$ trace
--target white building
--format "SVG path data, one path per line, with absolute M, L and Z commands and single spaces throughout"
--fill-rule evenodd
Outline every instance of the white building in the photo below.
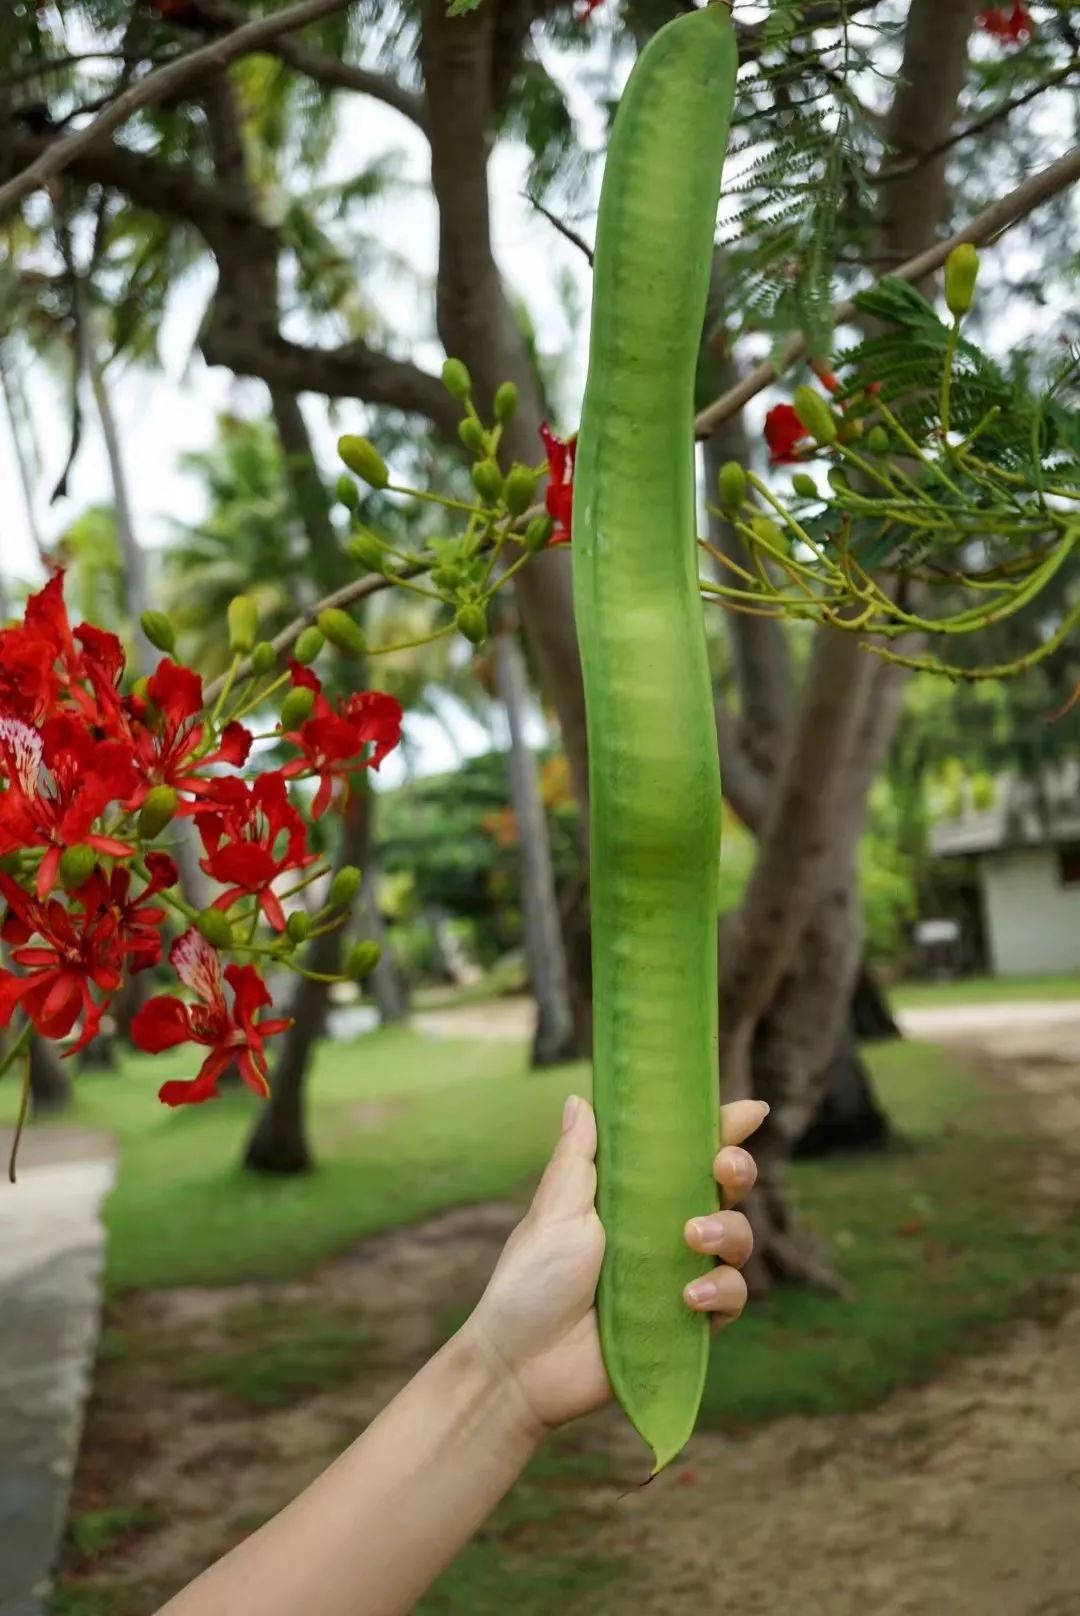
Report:
M 1000 777 L 992 807 L 966 810 L 962 815 L 933 827 L 930 846 L 937 857 L 970 859 L 976 868 L 985 943 L 991 970 L 998 975 L 1080 972 L 1080 762 L 1072 762 L 1037 781 Z

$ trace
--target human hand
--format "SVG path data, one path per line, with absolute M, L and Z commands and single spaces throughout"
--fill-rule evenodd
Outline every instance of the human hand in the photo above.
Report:
M 597 1135 L 592 1106 L 573 1096 L 567 1103 L 564 1129 L 528 1212 L 508 1240 L 487 1289 L 465 1328 L 475 1342 L 517 1388 L 528 1416 L 541 1428 L 555 1428 L 602 1405 L 612 1395 L 602 1358 L 594 1300 L 604 1248 L 604 1232 L 595 1208 Z M 724 1328 L 740 1316 L 748 1294 L 740 1270 L 752 1253 L 751 1225 L 743 1214 L 726 1208 L 689 1221 L 684 1232 L 688 1245 L 697 1252 L 718 1257 L 718 1269 L 687 1287 L 683 1297 L 690 1308 L 713 1315 L 717 1325 Z M 760 1127 L 769 1109 L 759 1101 L 741 1101 L 722 1107 L 723 1147 L 714 1160 L 714 1174 L 729 1208 L 746 1195 L 757 1177 L 751 1154 L 737 1147 Z

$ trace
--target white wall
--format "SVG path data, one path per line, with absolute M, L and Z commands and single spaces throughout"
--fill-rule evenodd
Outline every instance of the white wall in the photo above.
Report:
M 1061 885 L 1056 850 L 1038 848 L 991 855 L 980 860 L 980 876 L 992 969 L 998 975 L 1016 975 L 1080 970 L 1080 885 Z

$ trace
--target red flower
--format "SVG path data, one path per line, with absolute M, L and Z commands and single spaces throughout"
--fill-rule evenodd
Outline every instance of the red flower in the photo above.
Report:
M 770 463 L 774 465 L 798 463 L 802 457 L 797 451 L 797 446 L 810 435 L 799 420 L 793 406 L 789 404 L 777 404 L 766 414 L 764 426 L 764 436 L 770 452 Z
M 557 437 L 545 422 L 541 424 L 540 433 L 548 459 L 549 479 L 546 495 L 546 509 L 557 525 L 549 542 L 551 546 L 571 542 L 574 467 L 576 451 L 576 441 L 567 442 Z
M 1009 11 L 999 7 L 990 8 L 980 13 L 977 19 L 980 25 L 988 34 L 1007 43 L 1016 44 L 1022 43 L 1033 34 L 1033 22 L 1031 16 L 1022 3 L 1018 0 Z
M 151 786 L 164 783 L 197 798 L 213 798 L 218 792 L 221 777 L 205 776 L 203 771 L 218 763 L 240 768 L 247 760 L 253 739 L 248 731 L 237 722 L 225 726 L 216 749 L 198 757 L 206 726 L 199 720 L 203 710 L 202 680 L 197 674 L 165 657 L 147 683 L 147 694 L 160 715 L 148 726 L 144 703 L 134 707 L 135 764 L 143 778 L 142 797 Z M 181 803 L 180 813 L 199 812 L 200 804 Z
M 147 902 L 159 893 L 178 884 L 179 872 L 173 859 L 161 851 L 150 851 L 145 858 L 151 879 L 137 894 L 130 896 L 132 875 L 129 869 L 117 866 L 108 877 L 100 868 L 95 870 L 86 883 L 78 889 L 77 900 L 85 911 L 108 912 L 115 916 L 120 938 L 120 947 L 132 972 L 136 973 L 157 964 L 162 952 L 161 928 L 167 913 L 166 907 Z
M 72 715 L 60 712 L 38 731 L 14 718 L 0 717 L 0 772 L 9 782 L 0 799 L 0 855 L 40 847 L 45 850 L 36 877 L 36 895 L 43 899 L 54 887 L 61 857 L 66 848 L 83 842 L 108 857 L 129 857 L 133 849 L 123 841 L 91 830 L 92 825 L 110 802 L 127 800 L 136 782 L 127 748 L 119 741 L 98 741 Z
M 400 742 L 403 709 L 395 698 L 379 692 L 363 692 L 350 695 L 336 713 L 319 690 L 314 711 L 297 732 L 287 733 L 283 737 L 299 749 L 303 756 L 289 761 L 280 772 L 284 779 L 311 774 L 318 778 L 319 784 L 312 808 L 313 818 L 319 819 L 330 805 L 335 777 L 347 780 L 352 774 L 365 767 L 378 769 L 383 758 Z
M 240 780 L 229 781 L 228 805 L 223 810 L 216 807 L 200 815 L 199 828 L 207 856 L 200 862 L 203 870 L 228 889 L 216 899 L 213 907 L 227 911 L 240 897 L 253 896 L 274 930 L 285 930 L 285 915 L 271 884 L 286 871 L 302 869 L 315 861 L 316 855 L 308 852 L 306 824 L 289 801 L 282 771 L 272 771 L 260 777 L 248 791 Z
M 195 1079 L 165 1082 L 158 1096 L 166 1105 L 200 1103 L 217 1096 L 217 1080 L 234 1061 L 246 1083 L 263 1098 L 269 1092 L 264 1039 L 287 1030 L 291 1023 L 288 1019 L 256 1020 L 258 1012 L 272 1003 L 264 982 L 252 965 L 230 965 L 222 972 L 221 957 L 196 929 L 190 929 L 175 942 L 169 958 L 184 986 L 194 993 L 200 1002 L 192 1006 L 169 994 L 150 999 L 135 1015 L 130 1032 L 135 1046 L 154 1054 L 190 1041 L 210 1049 Z M 233 991 L 232 1011 L 227 1005 L 222 977 Z
M 0 710 L 31 723 L 41 719 L 54 705 L 57 681 L 54 670 L 55 652 L 49 643 L 19 625 L 0 631 Z
M 839 390 L 840 384 L 834 373 L 830 371 L 822 360 L 811 360 L 810 365 L 815 375 L 827 392 L 835 393 Z
M 13 963 L 25 969 L 25 975 L 0 969 L 0 1026 L 7 1027 L 16 1008 L 20 1005 L 38 1032 L 49 1039 L 66 1038 L 81 1015 L 84 1023 L 78 1040 L 67 1053 L 73 1054 L 96 1037 L 105 1004 L 121 983 L 123 954 L 114 913 L 92 908 L 78 916 L 55 899 L 43 903 L 30 898 L 8 877 L 0 872 L 0 890 L 10 906 L 0 934 L 9 946 Z M 100 1003 L 91 992 L 95 988 L 106 997 Z

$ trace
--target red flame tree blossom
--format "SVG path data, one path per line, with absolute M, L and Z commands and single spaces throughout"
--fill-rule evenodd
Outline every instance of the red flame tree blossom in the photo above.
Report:
M 291 927 L 284 903 L 328 872 L 309 844 L 309 821 L 329 810 L 336 790 L 343 805 L 353 775 L 378 765 L 400 740 L 402 712 L 394 698 L 373 692 L 354 693 L 333 707 L 310 669 L 301 670 L 316 696 L 310 717 L 294 732 L 276 728 L 278 766 L 253 769 L 253 736 L 241 721 L 290 677 L 252 674 L 235 687 L 229 713 L 223 696 L 209 711 L 200 675 L 166 654 L 150 678 L 124 688 L 124 651 L 118 637 L 87 624 L 71 628 L 59 571 L 28 601 L 21 621 L 0 629 L 0 930 L 11 964 L 0 968 L 0 1028 L 24 1018 L 18 1050 L 31 1034 L 70 1041 L 68 1056 L 91 1042 L 126 976 L 160 966 L 170 930 L 169 965 L 194 1002 L 169 993 L 152 997 L 135 1018 L 131 1035 L 138 1046 L 153 1053 L 191 1041 L 209 1050 L 195 1079 L 165 1083 L 160 1098 L 170 1106 L 211 1099 L 222 1071 L 234 1062 L 255 1092 L 266 1093 L 266 1039 L 286 1029 L 286 1020 L 261 1015 L 272 1003 L 257 962 L 266 958 L 303 972 L 297 951 L 302 936 L 345 924 L 347 905 L 337 883 L 314 916 L 305 908 Z M 222 889 L 209 909 L 197 914 L 178 891 L 178 865 L 156 842 L 182 816 L 194 820 L 203 848 L 202 868 Z

